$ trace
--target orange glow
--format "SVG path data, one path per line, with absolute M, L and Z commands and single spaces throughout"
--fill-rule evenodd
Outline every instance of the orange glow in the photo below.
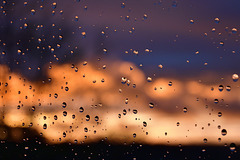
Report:
M 136 141 L 143 143 L 154 144 L 166 144 L 173 145 L 184 144 L 188 145 L 197 144 L 203 144 L 203 139 L 208 138 L 208 144 L 221 145 L 228 142 L 240 143 L 239 128 L 240 119 L 237 113 L 234 113 L 229 110 L 223 110 L 223 117 L 218 117 L 218 113 L 221 109 L 213 103 L 213 99 L 225 99 L 227 103 L 234 102 L 239 102 L 239 91 L 235 88 L 229 91 L 218 92 L 218 84 L 211 85 L 187 80 L 163 78 L 156 78 L 151 82 L 147 82 L 146 77 L 143 72 L 131 63 L 119 61 L 111 65 L 109 69 L 100 69 L 89 63 L 85 66 L 79 63 L 77 73 L 73 67 L 72 69 L 70 64 L 60 65 L 53 65 L 52 69 L 48 69 L 48 77 L 51 78 L 51 82 L 30 82 L 20 75 L 8 72 L 7 66 L 0 66 L 1 75 L 0 80 L 2 83 L 0 87 L 1 97 L 1 116 L 4 116 L 3 122 L 6 126 L 14 128 L 19 127 L 27 128 L 32 123 L 32 128 L 43 135 L 49 143 L 73 142 L 75 140 L 89 142 L 96 141 L 106 137 L 111 141 L 117 143 Z M 121 76 L 127 77 L 131 82 L 129 86 L 121 83 Z M 227 135 L 223 137 L 220 130 L 224 128 L 227 129 Z M 154 102 L 154 108 L 149 107 L 150 102 Z M 183 107 L 187 107 L 187 113 L 183 113 Z M 63 102 L 67 104 L 66 108 L 61 107 Z M 86 115 L 90 115 L 90 120 L 86 121 Z M 84 108 L 83 113 L 79 112 L 80 107 Z M 218 137 L 222 137 L 222 141 L 218 142 Z M 122 114 L 124 109 L 126 110 L 126 115 Z M 143 126 L 143 122 L 147 123 L 146 127 Z M 46 123 L 47 129 L 42 128 Z M 136 132 L 136 139 L 132 136 Z M 216 88 L 211 92 L 211 87 Z M 62 115 L 65 110 L 67 115 Z M 136 89 L 132 86 L 136 83 Z M 218 129 L 218 125 L 221 125 L 221 129 Z M 66 133 L 66 137 L 63 137 L 63 133 Z M 168 85 L 171 80 L 172 86 Z M 57 120 L 53 119 L 56 114 Z M 207 102 L 203 99 L 209 99 Z M 98 116 L 97 122 L 95 117 Z

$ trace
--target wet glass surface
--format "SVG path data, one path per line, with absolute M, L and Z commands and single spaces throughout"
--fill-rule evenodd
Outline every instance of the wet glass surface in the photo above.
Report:
M 67 0 L 38 0 L 34 1 L 26 0 L 1 0 L 0 5 L 0 159 L 156 159 L 239 159 L 240 129 L 239 88 L 240 50 L 239 33 L 240 1 L 228 0 L 199 1 L 145 0 Z

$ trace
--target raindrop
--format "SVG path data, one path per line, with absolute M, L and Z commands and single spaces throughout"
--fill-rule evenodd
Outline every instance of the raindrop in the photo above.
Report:
M 204 143 L 207 143 L 207 139 L 205 138 L 203 139 Z
M 67 116 L 67 111 L 63 111 L 63 116 Z
M 121 3 L 121 8 L 125 8 L 125 3 Z
M 57 120 L 58 119 L 57 115 L 54 115 L 54 120 Z
M 222 92 L 224 88 L 223 85 L 219 85 L 219 87 L 218 88 L 220 92 Z
M 77 16 L 74 17 L 75 21 L 78 21 L 79 17 Z
M 235 151 L 236 147 L 235 143 L 231 143 L 230 145 L 230 149 L 231 151 Z
M 214 20 L 216 24 L 217 22 L 217 25 L 220 21 L 220 19 L 219 18 L 215 18 Z
M 226 129 L 222 129 L 221 133 L 223 136 L 227 135 L 227 130 Z
M 144 128 L 145 127 L 147 126 L 147 122 L 144 121 L 143 124 Z
M 65 91 L 69 91 L 69 87 L 65 87 Z
M 32 106 L 32 111 L 35 111 L 35 106 Z
M 98 121 L 99 119 L 99 117 L 97 116 L 95 116 L 95 121 Z
M 57 3 L 55 2 L 53 3 L 52 4 L 52 8 L 55 9 L 57 5 Z
M 107 49 L 105 47 L 103 50 L 104 55 L 105 54 L 107 54 Z
M 214 99 L 214 103 L 217 104 L 219 103 L 219 100 L 218 99 Z
M 226 90 L 228 91 L 231 91 L 231 86 L 226 86 Z
M 154 104 L 150 102 L 149 105 L 150 108 L 154 108 Z
M 43 129 L 47 129 L 47 124 L 44 124 L 43 127 Z
M 123 111 L 123 115 L 126 115 L 127 114 L 127 110 L 125 108 Z
M 224 42 L 222 41 L 220 41 L 219 44 L 220 46 L 224 46 Z
M 144 14 L 143 17 L 144 20 L 148 18 L 147 14 Z
M 135 109 L 133 111 L 134 114 L 137 114 L 138 111 Z
M 90 120 L 90 116 L 88 115 L 86 115 L 86 121 L 89 121 Z
M 187 112 L 187 108 L 185 106 L 183 109 L 184 114 L 185 113 Z
M 63 108 L 66 108 L 67 105 L 66 102 L 63 102 L 62 105 Z
M 122 77 L 121 82 L 123 84 L 125 84 L 127 82 L 127 78 L 126 77 Z
M 221 117 L 222 116 L 222 112 L 218 112 L 218 117 Z
M 237 29 L 236 28 L 232 28 L 232 33 L 237 33 Z
M 170 86 L 172 86 L 172 82 L 171 81 L 167 84 Z
M 66 134 L 67 133 L 63 132 L 63 136 L 65 139 L 66 135 Z
M 232 77 L 233 81 L 236 82 L 237 82 L 239 78 L 238 74 L 233 74 Z
M 33 15 L 35 15 L 35 11 L 36 12 L 33 8 L 31 11 L 32 16 Z
M 88 132 L 88 128 L 86 126 L 84 129 L 84 132 Z
M 82 113 L 84 110 L 83 106 L 82 108 L 81 106 L 79 109 L 79 113 L 80 111 Z
M 152 82 L 152 78 L 151 77 L 147 77 L 147 81 L 150 82 Z
M 134 133 L 133 136 L 133 138 L 136 138 L 136 133 Z
M 58 98 L 58 94 L 56 92 L 54 95 L 55 98 Z

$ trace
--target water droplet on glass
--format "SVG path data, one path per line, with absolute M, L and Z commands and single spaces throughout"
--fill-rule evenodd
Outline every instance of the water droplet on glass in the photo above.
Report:
M 121 82 L 123 84 L 125 84 L 127 82 L 127 78 L 126 77 L 122 77 Z
M 121 3 L 121 8 L 125 8 L 125 3 Z
M 218 112 L 218 117 L 221 117 L 222 116 L 222 112 Z
M 54 115 L 54 120 L 57 120 L 58 119 L 57 115 Z
M 153 108 L 154 106 L 154 104 L 150 102 L 149 105 L 150 108 Z
M 133 111 L 134 114 L 137 114 L 138 111 L 135 109 Z
M 187 112 L 187 108 L 185 106 L 183 109 L 184 114 L 185 113 Z
M 152 82 L 152 78 L 151 77 L 147 77 L 147 81 L 150 82 Z
M 57 3 L 55 2 L 53 3 L 52 4 L 52 8 L 55 9 L 57 5 Z
M 55 98 L 58 98 L 58 94 L 56 92 L 54 95 Z
M 127 110 L 125 108 L 123 111 L 123 115 L 126 115 L 127 114 Z
M 148 18 L 147 14 L 144 14 L 143 17 L 144 20 Z
M 236 82 L 237 82 L 239 78 L 238 74 L 233 74 L 232 77 L 233 81 Z
M 172 86 L 172 82 L 171 81 L 167 84 L 170 86 Z
M 214 99 L 214 103 L 217 104 L 219 103 L 219 100 L 218 99 Z
M 95 116 L 95 121 L 98 121 L 99 119 L 99 117 L 97 116 Z
M 36 12 L 33 8 L 31 11 L 32 16 L 33 15 L 35 15 L 35 11 Z
M 237 33 L 237 29 L 236 28 L 232 28 L 232 33 Z
M 47 124 L 44 124 L 43 127 L 43 129 L 47 129 Z
M 65 91 L 69 91 L 69 87 L 65 87 Z
M 66 108 L 67 105 L 66 102 L 63 102 L 62 105 L 63 108 Z
M 144 128 L 145 127 L 147 126 L 147 122 L 144 121 L 143 124 Z
M 36 107 L 35 109 L 35 106 L 32 106 L 32 111 L 35 111 Z
M 73 119 L 75 119 L 75 115 L 73 113 L 72 118 Z
M 236 147 L 235 143 L 231 143 L 230 145 L 230 149 L 231 151 L 235 151 Z
M 63 136 L 65 139 L 66 135 L 66 134 L 67 133 L 63 132 Z
M 227 130 L 226 129 L 222 129 L 221 133 L 223 136 L 227 135 Z
M 63 111 L 63 116 L 67 116 L 67 111 Z
M 220 21 L 220 19 L 219 18 L 215 18 L 214 20 L 216 24 L 217 22 L 217 25 Z
M 219 44 L 220 46 L 224 46 L 224 42 L 222 41 L 220 41 Z
M 218 88 L 220 92 L 222 92 L 224 88 L 223 85 L 219 85 L 219 87 Z
M 89 121 L 90 120 L 90 116 L 88 115 L 86 115 L 86 121 Z
M 231 91 L 231 86 L 226 86 L 226 90 L 228 91 Z
M 83 106 L 82 108 L 81 106 L 79 109 L 79 113 L 80 111 L 82 113 L 84 110 Z
M 79 17 L 77 16 L 74 17 L 75 21 L 78 21 Z
M 204 143 L 207 143 L 207 139 L 205 138 L 203 139 Z
M 133 136 L 133 138 L 136 138 L 136 133 L 134 133 Z

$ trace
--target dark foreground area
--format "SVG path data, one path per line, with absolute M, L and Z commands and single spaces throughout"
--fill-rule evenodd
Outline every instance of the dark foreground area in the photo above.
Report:
M 240 160 L 239 147 L 233 153 L 229 148 L 229 146 L 218 147 L 214 146 L 178 146 L 174 147 L 170 146 L 155 146 L 135 144 L 117 145 L 112 145 L 104 140 L 97 143 L 91 144 L 76 144 L 72 143 L 64 144 L 53 145 L 49 145 L 45 143 L 41 143 L 36 139 L 35 141 L 27 140 L 25 142 L 18 144 L 10 142 L 2 141 L 0 147 L 0 160 L 11 159 L 32 159 L 36 160 L 45 159 L 81 159 L 79 160 L 88 159 L 97 159 L 126 160 L 131 160 L 140 159 L 149 160 L 147 159 L 160 160 L 164 159 L 168 160 L 189 159 L 189 160 L 202 159 L 210 159 L 214 160 L 229 159 Z

